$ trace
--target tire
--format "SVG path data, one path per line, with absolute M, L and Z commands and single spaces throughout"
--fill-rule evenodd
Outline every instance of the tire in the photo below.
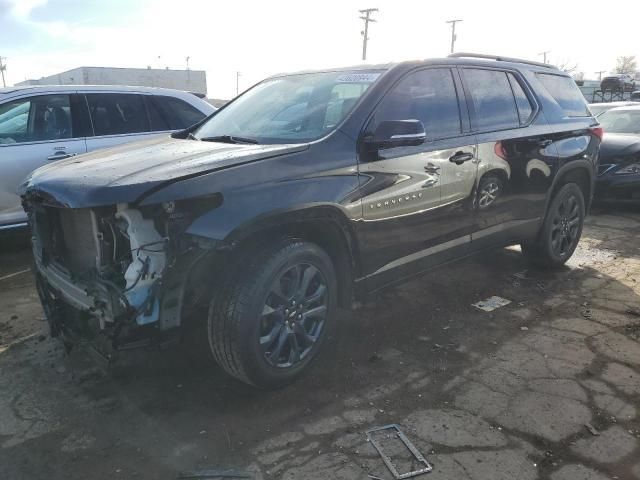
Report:
M 477 196 L 477 207 L 481 210 L 488 208 L 499 198 L 503 191 L 504 187 L 503 181 L 497 176 L 492 174 L 488 174 L 483 177 L 478 185 Z
M 521 244 L 523 255 L 533 264 L 543 268 L 557 268 L 566 263 L 573 254 L 579 242 L 583 227 L 585 215 L 585 203 L 582 191 L 576 183 L 568 183 L 561 187 L 552 199 L 539 235 L 535 242 Z
M 208 318 L 208 334 L 210 347 L 216 361 L 227 373 L 244 382 L 259 388 L 276 388 L 289 384 L 299 377 L 318 354 L 321 344 L 334 323 L 337 310 L 337 279 L 332 261 L 324 250 L 312 243 L 291 239 L 282 239 L 264 248 L 256 249 L 241 261 L 244 266 L 233 267 L 210 303 Z

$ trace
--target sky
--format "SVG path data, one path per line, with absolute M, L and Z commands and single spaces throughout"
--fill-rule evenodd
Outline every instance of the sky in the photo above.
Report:
M 615 8 L 589 8 L 586 1 L 538 0 L 531 2 L 487 0 L 449 0 L 440 2 L 425 0 L 296 0 L 0 0 L 0 56 L 5 57 L 7 86 L 31 78 L 39 78 L 81 66 L 185 68 L 188 55 L 190 69 L 206 70 L 209 98 L 231 98 L 236 92 L 236 72 L 240 72 L 240 91 L 265 77 L 280 72 L 361 64 L 362 23 L 358 9 L 378 7 L 377 22 L 370 25 L 367 64 L 447 56 L 450 48 L 450 26 L 444 22 L 449 19 L 463 19 L 457 26 L 456 51 L 497 54 L 542 61 L 541 51 L 549 51 L 548 62 L 576 65 L 589 78 L 597 78 L 596 70 L 613 70 L 617 56 L 640 55 L 638 4 L 629 0 L 617 1 Z

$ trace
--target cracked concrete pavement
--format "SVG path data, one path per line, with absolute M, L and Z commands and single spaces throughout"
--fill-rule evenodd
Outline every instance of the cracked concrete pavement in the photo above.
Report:
M 435 468 L 423 478 L 460 480 L 541 479 L 559 480 L 640 479 L 640 216 L 640 212 L 627 208 L 617 212 L 600 210 L 589 216 L 581 245 L 567 267 L 553 273 L 529 269 L 515 247 L 458 262 L 382 294 L 359 310 L 341 315 L 341 326 L 307 376 L 293 386 L 274 392 L 258 392 L 225 377 L 194 339 L 162 351 L 132 352 L 106 373 L 81 349 L 66 355 L 57 341 L 46 337 L 46 328 L 29 273 L 0 281 L 0 479 L 172 479 L 180 472 L 204 468 L 233 468 L 251 472 L 256 479 L 345 479 L 392 478 L 365 435 L 366 429 L 396 422 Z M 29 267 L 29 252 L 13 246 L 0 253 L 0 277 Z M 470 305 L 493 295 L 505 296 L 511 303 L 488 314 Z

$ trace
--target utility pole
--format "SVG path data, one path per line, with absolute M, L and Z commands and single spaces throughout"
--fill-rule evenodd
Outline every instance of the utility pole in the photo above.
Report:
M 236 74 L 236 97 L 239 93 L 239 79 L 241 75 L 241 72 L 237 71 Z
M 378 12 L 378 8 L 368 8 L 370 9 L 359 10 L 359 12 L 364 15 L 359 17 L 364 21 L 364 30 L 360 32 L 363 37 L 362 60 L 365 61 L 367 52 L 367 43 L 369 39 L 368 34 L 368 27 L 370 22 L 376 23 L 376 20 L 370 17 L 372 13 Z
M 6 60 L 6 57 L 1 57 L 0 55 L 0 73 L 2 77 L 3 87 L 6 87 L 5 77 L 4 73 L 6 69 L 6 64 L 3 63 L 4 60 Z
M 606 72 L 607 71 L 595 71 L 597 72 L 593 72 L 599 75 L 599 79 L 601 82 L 602 78 L 602 74 Z
M 186 69 L 188 72 L 189 68 L 189 64 L 190 56 L 187 56 L 186 59 Z
M 545 51 L 541 52 L 537 55 L 542 55 L 543 57 L 543 63 L 547 64 L 547 54 L 551 52 L 549 51 Z
M 457 19 L 453 20 L 450 20 L 445 22 L 451 24 L 451 44 L 450 53 L 454 53 L 454 47 L 456 39 L 457 38 L 455 32 L 456 23 L 463 21 L 462 19 Z

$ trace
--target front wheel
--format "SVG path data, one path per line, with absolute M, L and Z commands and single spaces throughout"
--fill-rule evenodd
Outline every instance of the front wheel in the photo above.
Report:
M 262 388 L 273 388 L 288 384 L 298 378 L 317 355 L 336 314 L 337 282 L 334 267 L 327 253 L 317 245 L 305 241 L 286 239 L 277 242 L 245 258 L 244 265 L 231 274 L 227 284 L 212 300 L 209 312 L 209 341 L 213 355 L 220 366 L 233 376 L 246 383 Z
M 502 180 L 497 175 L 490 174 L 483 177 L 479 183 L 477 198 L 477 203 L 478 209 L 482 210 L 487 208 L 493 204 L 502 194 L 504 187 Z
M 576 183 L 568 183 L 560 188 L 552 200 L 539 236 L 535 242 L 522 243 L 522 252 L 529 261 L 541 267 L 550 268 L 558 267 L 566 263 L 573 254 L 581 237 L 585 215 L 585 203 L 582 191 Z

